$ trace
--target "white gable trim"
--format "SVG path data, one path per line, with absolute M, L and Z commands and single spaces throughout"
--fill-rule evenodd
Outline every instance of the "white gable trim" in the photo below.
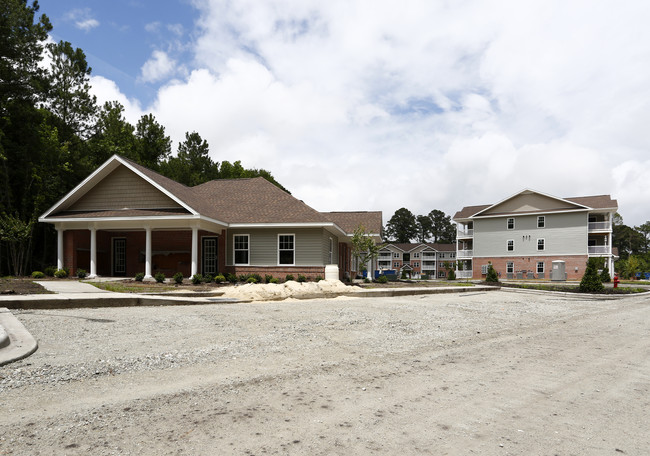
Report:
M 534 190 L 529 188 L 526 188 L 510 196 L 503 199 L 496 203 L 491 205 L 484 209 L 468 217 L 469 218 L 475 217 L 493 208 L 526 192 L 530 192 L 538 194 L 555 200 L 560 201 L 569 205 L 588 210 L 591 210 L 592 208 L 581 204 L 558 197 L 542 192 Z M 556 211 L 559 212 L 569 212 L 568 211 Z M 526 214 L 521 214 L 517 213 L 517 215 L 524 215 Z

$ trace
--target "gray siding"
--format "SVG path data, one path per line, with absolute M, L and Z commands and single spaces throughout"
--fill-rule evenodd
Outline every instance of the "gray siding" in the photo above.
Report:
M 322 233 L 326 230 L 319 228 L 299 229 L 229 229 L 226 250 L 226 260 L 228 265 L 233 265 L 233 235 L 249 234 L 250 266 L 278 266 L 278 234 L 293 234 L 295 238 L 295 266 L 325 266 L 327 257 L 329 237 L 329 233 Z M 335 247 L 335 263 L 338 259 L 337 246 L 337 239 L 334 237 Z
M 474 220 L 474 257 L 562 255 L 587 255 L 587 212 L 579 213 L 553 214 L 545 214 L 545 228 L 537 228 L 537 216 L 515 216 L 515 230 L 506 230 L 506 221 L 508 217 L 500 217 Z M 537 251 L 537 240 L 541 238 L 545 239 L 545 251 Z M 514 251 L 507 251 L 507 242 L 510 239 L 514 240 Z
M 108 210 L 113 209 L 117 210 L 125 208 L 136 209 L 178 208 L 180 205 L 130 170 L 124 166 L 120 166 L 112 172 L 81 198 L 70 206 L 68 210 Z
M 338 264 L 338 237 L 327 231 L 323 229 L 322 232 L 322 258 L 323 264 L 330 264 L 329 257 L 329 247 L 330 237 L 332 240 L 333 245 L 332 256 L 332 264 Z

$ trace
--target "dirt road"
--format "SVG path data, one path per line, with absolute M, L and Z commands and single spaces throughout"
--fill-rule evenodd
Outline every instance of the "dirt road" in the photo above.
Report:
M 26 311 L 14 313 L 39 341 L 40 349 L 26 360 L 0 368 L 0 454 L 71 454 L 406 455 L 426 454 L 537 455 L 648 455 L 650 442 L 650 297 L 587 301 L 578 297 L 504 291 L 400 298 L 327 300 L 179 307 Z

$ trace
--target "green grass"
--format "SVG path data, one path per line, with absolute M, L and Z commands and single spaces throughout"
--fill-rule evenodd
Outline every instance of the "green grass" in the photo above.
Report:
M 501 285 L 505 287 L 537 290 L 546 291 L 555 291 L 576 293 L 580 293 L 579 286 L 561 285 L 539 284 L 524 284 L 506 283 Z M 647 292 L 649 290 L 642 288 L 621 287 L 616 289 L 607 287 L 602 293 L 584 293 L 587 294 L 631 294 Z
M 138 293 L 161 292 L 170 291 L 176 288 L 172 286 L 130 286 L 126 284 L 118 282 L 87 282 L 90 284 L 100 289 L 113 292 L 124 293 Z

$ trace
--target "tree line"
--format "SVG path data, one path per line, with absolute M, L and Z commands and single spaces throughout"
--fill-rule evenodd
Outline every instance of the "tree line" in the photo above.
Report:
M 631 227 L 624 224 L 623 219 L 617 212 L 614 217 L 613 224 L 612 246 L 617 248 L 620 259 L 616 262 L 615 267 L 616 271 L 624 278 L 628 278 L 633 276 L 637 273 L 650 272 L 650 254 L 649 250 L 650 242 L 650 220 L 638 226 Z
M 219 163 L 211 160 L 208 143 L 196 132 L 188 132 L 178 147 L 176 156 L 172 156 L 172 142 L 165 129 L 152 114 L 143 115 L 134 126 L 124 118 L 124 107 L 114 100 L 99 107 L 95 96 L 90 93 L 91 69 L 82 50 L 65 41 L 45 44 L 52 26 L 45 13 L 38 16 L 39 6 L 35 0 L 30 6 L 27 0 L 3 0 L 0 4 L 0 275 L 11 274 L 17 275 L 52 264 L 56 242 L 53 226 L 36 223 L 38 217 L 112 155 L 118 154 L 189 186 L 220 178 L 263 177 L 286 191 L 266 169 L 245 169 L 240 161 Z
M 398 243 L 408 243 L 415 241 L 423 243 L 427 242 L 440 243 L 454 243 L 456 239 L 456 226 L 452 222 L 450 216 L 446 215 L 443 211 L 435 209 L 431 211 L 426 215 L 419 215 L 415 216 L 411 211 L 404 207 L 397 210 L 394 214 L 388 221 L 384 229 L 384 233 L 389 240 Z

